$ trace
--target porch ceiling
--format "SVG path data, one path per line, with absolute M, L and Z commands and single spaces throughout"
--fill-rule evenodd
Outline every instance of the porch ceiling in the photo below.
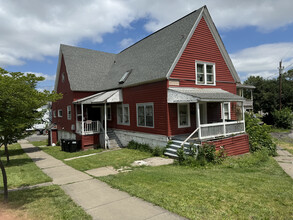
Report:
M 206 102 L 225 102 L 238 101 L 242 102 L 245 100 L 243 97 L 239 96 L 218 88 L 205 88 L 203 89 L 197 88 L 183 87 L 185 88 L 179 87 L 168 88 L 168 103 L 182 103 L 197 102 L 201 101 Z
M 101 92 L 84 98 L 77 100 L 72 103 L 76 104 L 96 104 L 108 102 L 107 103 L 121 102 L 123 101 L 122 90 L 120 89 L 116 90 L 114 90 L 105 92 Z

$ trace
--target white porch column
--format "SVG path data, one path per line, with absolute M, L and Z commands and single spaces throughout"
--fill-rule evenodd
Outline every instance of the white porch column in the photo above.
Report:
M 104 107 L 104 132 L 105 132 L 104 136 L 105 146 L 105 150 L 108 146 L 107 145 L 107 103 L 105 100 Z
M 199 102 L 196 102 L 196 115 L 197 125 L 199 129 L 198 136 L 199 139 L 201 139 L 201 129 L 200 125 L 201 127 L 200 120 L 200 113 Z
M 223 125 L 223 134 L 226 135 L 226 126 L 225 115 L 225 111 L 224 102 L 221 102 L 222 107 L 222 111 Z M 229 108 L 229 105 L 228 106 Z
M 242 119 L 244 127 L 244 133 L 245 131 L 245 118 L 244 105 L 244 101 L 242 101 Z
M 84 114 L 83 109 L 83 105 L 81 102 L 81 115 L 82 121 L 81 119 L 82 127 L 81 125 L 82 129 L 82 135 L 84 135 Z
M 77 114 L 78 116 L 77 111 L 77 104 L 73 105 L 75 106 L 75 121 L 76 123 L 75 128 L 75 132 L 78 132 L 78 118 Z

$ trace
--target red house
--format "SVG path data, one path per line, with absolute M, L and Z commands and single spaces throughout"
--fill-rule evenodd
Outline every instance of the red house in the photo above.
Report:
M 181 144 L 196 140 L 198 142 L 212 141 L 218 146 L 225 146 L 228 154 L 233 155 L 249 152 L 248 137 L 245 133 L 244 114 L 244 99 L 236 94 L 236 85 L 240 84 L 240 80 L 210 15 L 206 5 L 141 40 L 117 54 L 108 53 L 65 45 L 61 45 L 55 85 L 55 91 L 63 94 L 63 99 L 52 104 L 53 122 L 55 126 L 51 131 L 51 143 L 55 143 L 61 139 L 71 139 L 80 140 L 83 149 L 99 145 L 103 147 L 124 146 L 131 140 L 156 146 L 166 146 L 168 140 L 172 139 L 174 144 L 169 148 L 166 154 L 172 155 Z

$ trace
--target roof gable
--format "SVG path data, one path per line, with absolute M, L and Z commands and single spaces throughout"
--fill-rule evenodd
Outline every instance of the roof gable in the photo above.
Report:
M 109 53 L 76 47 L 61 44 L 60 47 L 58 68 L 57 69 L 57 75 L 55 83 L 55 89 L 57 89 L 58 81 L 60 70 L 61 57 L 63 56 L 67 72 L 71 90 L 74 91 L 98 91 L 98 87 L 100 83 L 101 78 L 108 73 L 111 67 L 114 62 L 116 54 Z

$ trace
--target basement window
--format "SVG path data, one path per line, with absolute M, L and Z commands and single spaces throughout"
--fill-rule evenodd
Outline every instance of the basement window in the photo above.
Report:
M 132 70 L 128 70 L 128 71 L 124 73 L 124 74 L 119 81 L 119 84 L 122 84 L 126 81 L 130 74 Z

